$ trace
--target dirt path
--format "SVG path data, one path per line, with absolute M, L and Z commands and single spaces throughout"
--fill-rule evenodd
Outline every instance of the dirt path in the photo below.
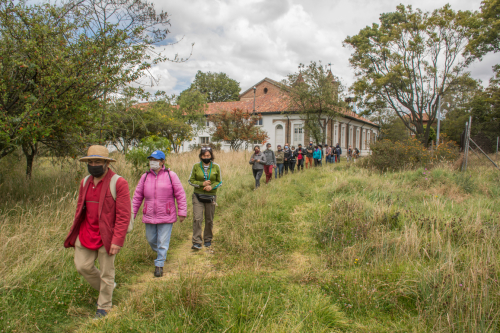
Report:
M 205 248 L 204 246 L 202 250 L 196 251 L 191 249 L 192 243 L 190 234 L 189 237 L 181 244 L 174 248 L 170 248 L 167 255 L 167 259 L 165 264 L 163 277 L 157 278 L 153 276 L 153 270 L 143 274 L 139 277 L 136 283 L 128 286 L 131 294 L 126 298 L 131 299 L 138 297 L 145 292 L 150 284 L 171 283 L 180 280 L 182 275 L 202 275 L 205 277 L 209 277 L 221 275 L 221 272 L 215 271 L 215 266 L 211 264 L 210 258 L 214 255 L 214 248 Z

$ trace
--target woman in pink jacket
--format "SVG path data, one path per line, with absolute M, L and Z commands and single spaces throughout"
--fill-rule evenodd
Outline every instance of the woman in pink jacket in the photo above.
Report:
M 159 150 L 154 152 L 148 157 L 150 165 L 150 171 L 145 173 L 141 178 L 134 193 L 133 204 L 134 219 L 137 214 L 144 199 L 143 218 L 146 228 L 146 237 L 151 247 L 157 254 L 154 276 L 160 278 L 163 274 L 163 268 L 169 246 L 170 238 L 173 225 L 177 220 L 177 214 L 181 223 L 183 222 L 187 214 L 187 205 L 185 192 L 177 175 L 164 167 L 165 159 L 165 154 Z M 178 213 L 174 202 L 177 201 Z

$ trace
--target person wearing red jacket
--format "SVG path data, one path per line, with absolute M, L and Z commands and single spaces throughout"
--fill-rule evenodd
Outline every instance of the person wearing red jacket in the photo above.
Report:
M 109 164 L 116 161 L 109 157 L 108 148 L 96 145 L 89 148 L 87 156 L 81 158 L 80 161 L 87 162 L 90 176 L 82 181 L 80 185 L 77 206 L 73 224 L 67 236 L 64 244 L 66 248 L 71 247 L 75 248 L 74 262 L 77 270 L 89 283 L 95 289 L 99 291 L 99 296 L 97 304 L 96 319 L 105 316 L 112 307 L 112 297 L 115 286 L 115 270 L 114 261 L 117 254 L 123 246 L 131 218 L 131 204 L 129 188 L 126 180 L 120 177 L 116 183 L 116 200 L 110 192 L 110 185 L 111 179 L 115 173 L 109 169 Z M 94 266 L 96 258 L 99 262 L 99 269 Z

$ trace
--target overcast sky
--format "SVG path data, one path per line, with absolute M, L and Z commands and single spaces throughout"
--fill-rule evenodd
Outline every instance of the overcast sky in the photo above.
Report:
M 355 35 L 364 27 L 378 21 L 380 13 L 394 11 L 400 0 L 343 0 L 267 0 L 191 0 L 175 1 L 153 0 L 157 8 L 168 12 L 171 21 L 170 36 L 171 40 L 184 39 L 177 44 L 165 48 L 165 54 L 172 56 L 178 53 L 180 58 L 188 56 L 191 50 L 191 44 L 195 43 L 191 58 L 186 63 L 163 63 L 153 69 L 153 73 L 160 79 L 159 84 L 147 89 L 151 91 L 163 90 L 170 94 L 180 92 L 188 87 L 198 70 L 216 72 L 224 72 L 241 84 L 242 92 L 266 77 L 276 80 L 282 80 L 286 75 L 297 71 L 298 64 L 321 60 L 324 64 L 332 63 L 332 72 L 343 80 L 349 86 L 354 80 L 353 71 L 348 62 L 351 50 L 341 45 L 345 37 Z M 473 64 L 470 69 L 474 77 L 487 82 L 492 73 L 491 66 L 499 62 L 498 55 L 489 55 L 480 63 Z M 414 0 L 403 3 L 427 11 L 441 7 L 450 1 L 438 0 Z M 451 3 L 454 10 L 479 10 L 480 0 L 455 0 Z

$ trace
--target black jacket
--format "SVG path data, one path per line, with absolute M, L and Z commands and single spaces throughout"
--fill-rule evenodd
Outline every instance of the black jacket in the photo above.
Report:
M 294 153 L 295 152 L 290 149 L 286 150 L 285 151 L 285 163 L 290 162 L 294 162 L 296 159 Z

